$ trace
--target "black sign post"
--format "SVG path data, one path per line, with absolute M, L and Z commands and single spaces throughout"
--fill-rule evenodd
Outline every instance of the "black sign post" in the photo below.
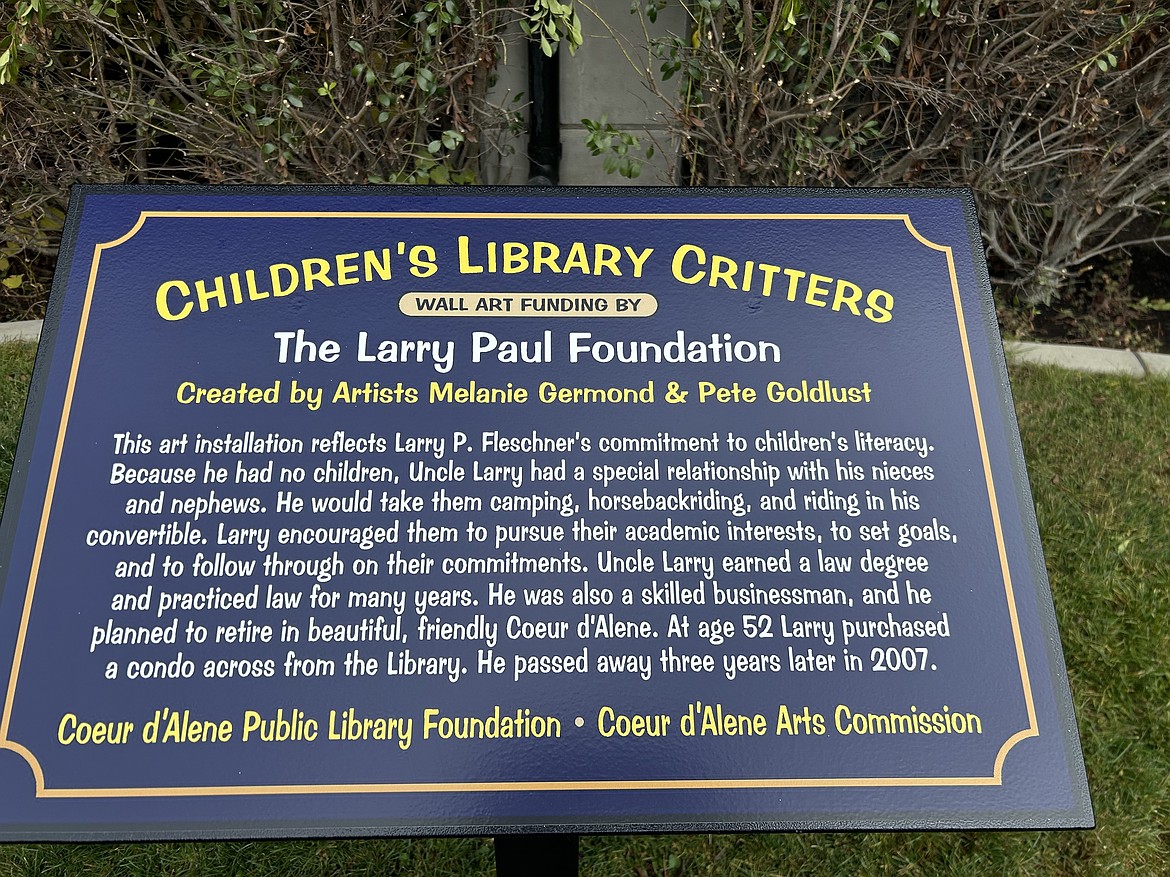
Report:
M 569 876 L 578 874 L 579 837 L 574 834 L 552 834 L 548 835 L 497 835 L 494 840 L 496 872 L 499 877 L 515 877 L 532 873 L 535 865 L 543 874 Z
M 1090 826 L 1093 816 L 971 199 L 967 192 L 113 188 L 75 190 L 3 524 L 0 677 L 7 680 L 0 731 L 0 837 L 34 839 L 496 834 L 501 874 L 511 869 L 523 834 L 539 835 L 541 861 L 575 863 L 577 834 L 599 832 Z

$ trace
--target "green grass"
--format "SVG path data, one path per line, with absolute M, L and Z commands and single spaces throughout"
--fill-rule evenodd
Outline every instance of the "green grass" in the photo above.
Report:
M 813 877 L 904 875 L 1063 877 L 1067 875 L 1170 875 L 1170 384 L 1020 367 L 1011 374 L 1099 826 L 1092 832 L 997 832 L 583 837 L 580 874 L 601 877 L 695 877 L 699 875 Z M 0 847 L 0 876 L 29 875 L 260 877 L 323 877 L 329 875 L 468 877 L 495 873 L 490 839 L 448 839 L 84 845 L 21 844 Z M 26 349 L 0 348 L 0 467 L 7 473 L 31 356 Z
M 8 478 L 11 472 L 27 394 L 35 346 L 29 344 L 9 343 L 0 345 L 0 493 L 6 492 Z M 4 497 L 0 495 L 0 512 L 3 508 Z

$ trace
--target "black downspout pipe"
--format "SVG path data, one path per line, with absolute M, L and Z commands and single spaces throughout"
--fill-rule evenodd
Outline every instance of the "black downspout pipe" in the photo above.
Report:
M 559 184 L 559 167 L 561 155 L 561 146 L 559 138 L 560 114 L 559 87 L 559 50 L 550 57 L 543 53 L 539 40 L 530 38 L 527 42 L 530 107 L 528 155 L 530 164 L 528 185 L 539 186 L 555 186 Z

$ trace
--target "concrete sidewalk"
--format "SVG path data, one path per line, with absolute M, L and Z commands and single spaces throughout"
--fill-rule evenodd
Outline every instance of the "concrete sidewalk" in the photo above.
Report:
M 1136 352 L 1071 345 L 1043 344 L 1030 342 L 1004 341 L 1007 358 L 1014 363 L 1041 364 L 1088 372 L 1117 374 L 1140 378 L 1151 376 L 1170 378 L 1170 355 Z M 0 343 L 8 341 L 39 341 L 42 321 L 32 320 L 0 324 Z

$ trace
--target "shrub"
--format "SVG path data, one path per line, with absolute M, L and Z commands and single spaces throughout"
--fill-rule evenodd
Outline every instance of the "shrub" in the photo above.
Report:
M 4 3 L 0 48 L 0 121 L 6 134 L 0 146 L 0 222 L 25 259 L 53 255 L 68 185 L 74 182 L 333 183 L 399 182 L 438 183 L 474 181 L 485 129 L 516 121 L 485 98 L 507 10 L 496 0 L 425 0 L 17 0 Z
M 668 103 L 686 184 L 778 186 L 971 186 L 976 196 L 993 273 L 1001 291 L 1030 303 L 1052 301 L 1100 258 L 1145 242 L 1169 240 L 1170 156 L 1170 14 L 1159 0 L 768 0 L 696 0 L 688 5 L 693 27 L 656 43 L 663 73 L 681 86 L 670 94 L 647 74 L 647 83 Z M 519 118 L 486 100 L 503 28 L 514 16 L 551 51 L 559 40 L 580 44 L 580 28 L 572 3 L 547 0 L 524 12 L 496 0 L 26 0 L 9 0 L 0 7 L 0 210 L 5 246 L 0 275 L 7 303 L 42 303 L 70 182 L 330 183 L 475 181 L 488 130 L 520 125 Z M 640 166 L 634 139 L 608 127 L 592 132 L 591 147 L 631 176 Z M 637 0 L 635 9 L 653 20 L 666 0 Z
M 664 75 L 680 74 L 681 98 L 658 91 L 675 108 L 670 124 L 682 144 L 686 183 L 714 185 L 970 186 L 977 196 L 986 244 L 997 281 L 1028 302 L 1049 302 L 1098 257 L 1143 241 L 1170 239 L 1164 220 L 1170 191 L 1170 17 L 1158 0 L 1009 0 L 776 0 L 772 2 L 700 0 L 693 5 L 693 31 L 658 42 Z M 661 0 L 651 0 L 641 11 L 652 16 Z

